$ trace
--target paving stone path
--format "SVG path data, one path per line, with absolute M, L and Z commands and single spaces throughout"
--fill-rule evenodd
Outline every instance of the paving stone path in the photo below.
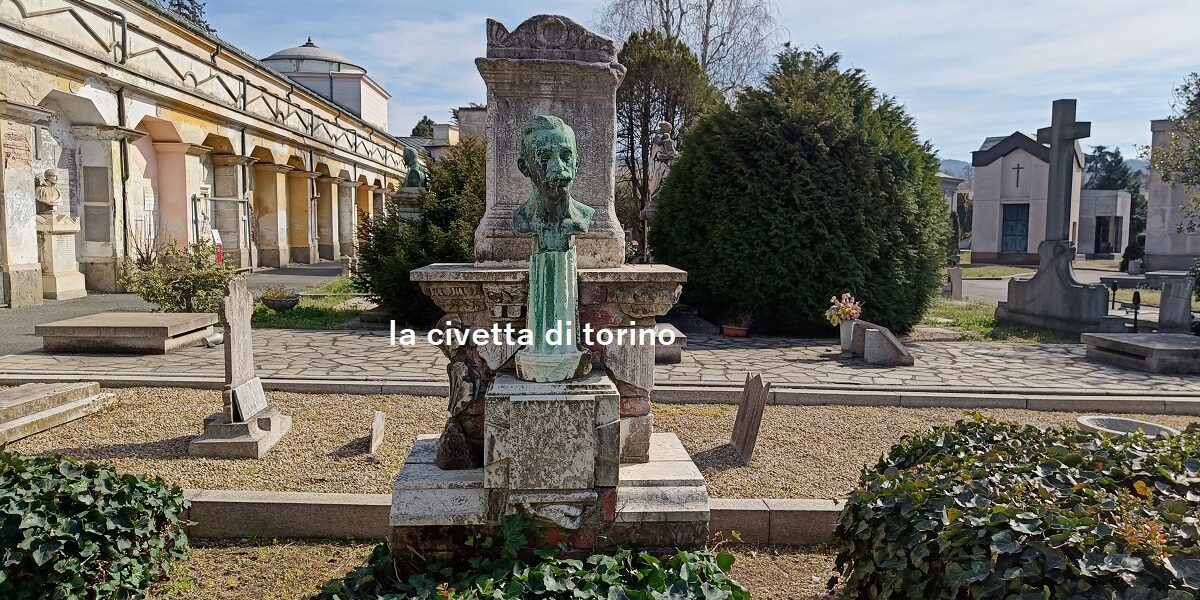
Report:
M 1005 391 L 1070 390 L 1078 392 L 1170 392 L 1200 395 L 1200 376 L 1168 376 L 1130 371 L 1087 359 L 1082 345 L 1040 344 L 1019 345 L 976 342 L 909 342 L 916 364 L 912 367 L 873 367 L 843 356 L 830 341 L 777 338 L 735 338 L 692 336 L 680 364 L 657 366 L 656 380 L 665 385 L 740 386 L 748 369 L 760 372 L 777 387 L 886 389 L 903 388 L 953 388 L 963 391 Z M 446 362 L 438 350 L 422 343 L 414 347 L 389 346 L 387 332 L 260 330 L 255 335 L 255 355 L 260 377 L 433 382 L 444 381 Z M 132 376 L 167 375 L 218 377 L 222 376 L 222 349 L 195 347 L 164 356 L 45 355 L 41 352 L 0 356 L 0 374 L 120 374 Z

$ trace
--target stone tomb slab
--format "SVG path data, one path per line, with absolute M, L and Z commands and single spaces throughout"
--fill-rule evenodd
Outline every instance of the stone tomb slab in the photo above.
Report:
M 192 439 L 189 445 L 189 454 L 193 456 L 216 458 L 262 458 L 291 429 L 292 417 L 281 413 L 274 407 L 269 407 L 243 422 L 226 423 L 224 413 L 215 413 L 206 419 L 204 425 L 204 433 Z
M 70 383 L 40 383 L 26 384 L 0 390 L 0 446 L 41 432 L 91 414 L 100 409 L 112 394 L 101 394 L 99 384 L 92 382 L 74 382 Z
M 35 326 L 35 335 L 42 337 L 44 350 L 48 353 L 149 354 L 162 354 L 193 345 L 211 334 L 218 319 L 214 313 L 167 313 L 103 312 L 95 314 Z
M 1081 335 L 1081 341 L 1087 346 L 1087 357 L 1129 368 L 1163 374 L 1200 374 L 1200 337 L 1186 334 L 1160 334 L 1136 333 L 1092 334 Z

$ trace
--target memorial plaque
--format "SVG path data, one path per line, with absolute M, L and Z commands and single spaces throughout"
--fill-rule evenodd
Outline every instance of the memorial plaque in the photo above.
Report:
M 27 130 L 19 130 L 7 129 L 4 133 L 3 139 L 4 147 L 4 154 L 6 161 L 16 161 L 31 162 L 32 158 L 30 134 Z
M 233 422 L 246 422 L 267 408 L 268 404 L 260 378 L 255 377 L 232 389 Z

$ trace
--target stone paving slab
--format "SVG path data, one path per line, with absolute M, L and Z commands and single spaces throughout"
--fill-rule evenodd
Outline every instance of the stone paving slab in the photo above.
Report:
M 907 345 L 915 358 L 913 367 L 877 367 L 842 355 L 834 341 L 760 337 L 737 339 L 714 336 L 692 336 L 679 364 L 656 366 L 656 380 L 664 390 L 677 386 L 741 388 L 747 370 L 759 371 L 776 389 L 821 388 L 864 390 L 955 390 L 967 393 L 1070 390 L 1077 393 L 1158 393 L 1200 396 L 1200 375 L 1163 375 L 1134 371 L 1088 359 L 1083 344 L 1012 344 L 977 342 L 912 342 Z M 389 346 L 387 332 L 344 331 L 259 330 L 253 340 L 259 377 L 289 380 L 332 380 L 357 381 L 378 386 L 380 382 L 444 383 L 446 362 L 439 350 L 423 343 L 413 347 Z M 86 375 L 90 373 L 124 376 L 195 377 L 222 377 L 222 348 L 193 347 L 163 356 L 49 355 L 39 352 L 0 356 L 0 375 Z

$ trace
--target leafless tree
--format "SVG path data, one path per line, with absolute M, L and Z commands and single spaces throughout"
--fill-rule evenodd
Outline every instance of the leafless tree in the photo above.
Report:
M 783 29 L 777 22 L 773 0 L 611 0 L 601 9 L 598 20 L 600 29 L 622 42 L 633 32 L 650 28 L 672 38 L 681 40 L 695 52 L 700 64 L 712 83 L 730 98 L 739 87 L 752 83 L 761 73 L 778 45 Z

